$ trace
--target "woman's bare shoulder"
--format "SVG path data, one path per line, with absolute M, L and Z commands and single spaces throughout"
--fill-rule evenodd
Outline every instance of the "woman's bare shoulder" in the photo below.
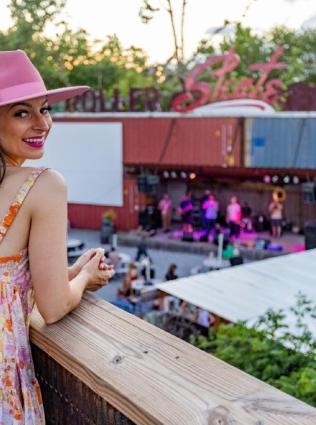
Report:
M 38 180 L 40 184 L 45 185 L 50 184 L 59 187 L 64 187 L 66 186 L 66 182 L 64 176 L 59 172 L 58 171 L 51 168 L 48 168 L 43 171 Z
M 45 203 L 51 204 L 52 202 L 65 201 L 67 194 L 67 187 L 66 182 L 62 174 L 57 171 L 53 169 L 45 169 L 42 173 L 38 178 L 32 190 L 32 194 L 33 201 L 42 205 Z

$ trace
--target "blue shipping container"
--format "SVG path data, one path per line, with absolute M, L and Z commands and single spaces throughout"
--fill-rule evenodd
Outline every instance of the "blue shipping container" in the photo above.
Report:
M 251 167 L 284 168 L 293 168 L 316 169 L 316 117 L 310 117 L 294 118 L 288 117 L 274 118 L 259 118 L 249 119 L 248 134 L 248 147 L 247 151 L 246 165 Z

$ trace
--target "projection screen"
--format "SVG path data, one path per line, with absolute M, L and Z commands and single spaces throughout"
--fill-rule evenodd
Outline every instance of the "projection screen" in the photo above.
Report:
M 122 151 L 122 123 L 90 123 L 86 122 L 66 123 L 55 123 L 46 143 L 44 156 L 39 160 L 25 162 L 26 166 L 38 167 L 43 165 L 57 170 L 65 177 L 68 187 L 68 201 L 71 203 L 97 205 L 123 206 L 123 174 Z

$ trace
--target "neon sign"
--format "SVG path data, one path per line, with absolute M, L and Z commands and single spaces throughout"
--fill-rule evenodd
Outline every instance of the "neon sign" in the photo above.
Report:
M 250 65 L 248 69 L 251 71 L 261 71 L 261 75 L 256 82 L 254 78 L 245 78 L 236 84 L 232 79 L 227 78 L 227 74 L 236 68 L 240 62 L 239 56 L 235 52 L 233 47 L 226 54 L 213 56 L 207 59 L 205 63 L 198 65 L 186 78 L 184 82 L 185 91 L 172 100 L 171 109 L 177 112 L 187 112 L 212 102 L 240 99 L 254 99 L 261 100 L 271 105 L 277 103 L 282 83 L 281 79 L 271 79 L 267 81 L 268 76 L 272 70 L 280 70 L 286 68 L 286 64 L 278 61 L 285 48 L 279 47 L 274 53 L 272 57 L 268 63 Z M 199 75 L 212 66 L 222 62 L 222 67 L 210 71 L 210 75 L 218 79 L 213 87 L 207 82 L 198 80 Z

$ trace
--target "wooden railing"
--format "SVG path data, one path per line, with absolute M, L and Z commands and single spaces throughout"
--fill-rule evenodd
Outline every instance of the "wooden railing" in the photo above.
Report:
M 316 425 L 316 409 L 311 407 L 252 377 L 175 337 L 137 318 L 87 293 L 79 307 L 60 322 L 47 326 L 37 311 L 33 313 L 31 328 L 31 337 L 35 366 L 42 389 L 48 425 L 108 425 L 138 424 L 145 425 Z

